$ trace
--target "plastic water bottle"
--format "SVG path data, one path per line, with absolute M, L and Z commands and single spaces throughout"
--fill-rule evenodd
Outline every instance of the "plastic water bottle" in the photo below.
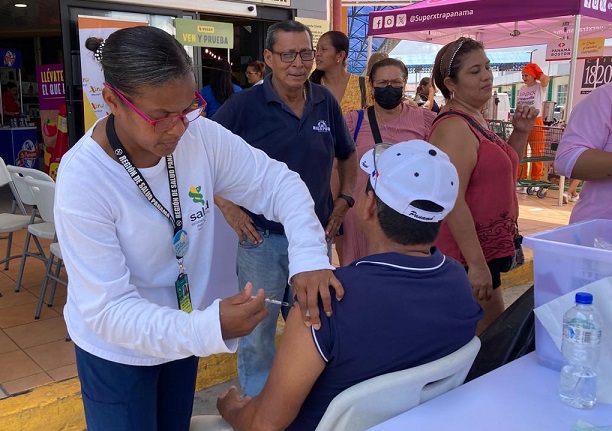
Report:
M 597 364 L 599 359 L 601 336 L 601 318 L 593 306 L 593 297 L 590 293 L 578 292 L 575 297 L 575 306 L 568 310 L 563 317 L 563 336 L 561 349 L 564 359 L 564 365 L 561 370 L 559 397 L 562 402 L 575 408 L 592 408 L 596 401 L 596 394 Z

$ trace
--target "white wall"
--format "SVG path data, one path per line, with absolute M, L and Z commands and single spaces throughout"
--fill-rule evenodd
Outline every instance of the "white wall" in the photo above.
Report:
M 327 15 L 327 7 L 329 0 L 291 0 L 291 8 L 296 9 L 297 11 L 297 16 L 308 18 L 318 19 L 325 20 L 330 19 Z

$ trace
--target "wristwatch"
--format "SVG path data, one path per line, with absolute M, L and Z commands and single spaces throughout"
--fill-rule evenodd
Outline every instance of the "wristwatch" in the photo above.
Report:
M 351 208 L 354 206 L 355 200 L 351 196 L 344 194 L 339 194 L 339 196 L 338 197 L 345 200 L 350 208 Z

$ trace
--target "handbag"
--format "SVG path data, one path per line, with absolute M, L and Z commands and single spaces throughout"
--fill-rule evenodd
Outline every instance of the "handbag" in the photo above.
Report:
M 522 246 L 523 236 L 519 232 L 518 228 L 518 224 L 516 224 L 516 229 L 514 239 L 514 247 L 515 251 L 513 255 L 508 259 L 508 263 L 506 267 L 500 269 L 501 272 L 507 272 L 517 268 L 523 265 L 525 260 L 523 251 Z
M 513 257 L 513 261 L 512 265 L 510 269 L 514 269 L 519 267 L 523 265 L 525 260 L 523 251 L 522 246 L 523 237 L 518 231 L 518 224 L 517 229 L 514 239 L 515 253 Z

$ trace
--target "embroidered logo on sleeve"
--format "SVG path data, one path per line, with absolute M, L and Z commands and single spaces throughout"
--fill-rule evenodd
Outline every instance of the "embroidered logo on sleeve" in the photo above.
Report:
M 316 131 L 323 133 L 329 133 L 330 131 L 330 129 L 325 120 L 319 120 L 317 125 L 315 126 L 313 126 L 313 130 Z

